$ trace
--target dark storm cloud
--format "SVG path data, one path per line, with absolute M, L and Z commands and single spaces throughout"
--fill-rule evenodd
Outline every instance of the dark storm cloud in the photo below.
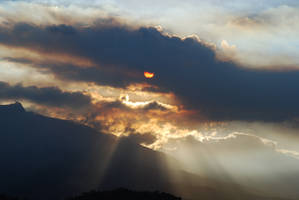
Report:
M 11 62 L 20 63 L 32 66 L 36 68 L 48 70 L 50 73 L 54 74 L 55 77 L 63 80 L 67 80 L 81 82 L 91 82 L 95 83 L 99 85 L 106 85 L 115 87 L 119 88 L 121 87 L 125 87 L 133 83 L 140 82 L 143 80 L 143 76 L 141 72 L 138 77 L 133 73 L 131 74 L 127 71 L 117 70 L 112 67 L 109 69 L 101 67 L 94 66 L 86 67 L 82 67 L 74 64 L 68 63 L 62 63 L 50 61 L 44 60 L 46 61 L 37 61 L 24 58 L 5 57 L 1 59 Z M 156 89 L 155 91 L 160 91 Z
M 149 145 L 155 142 L 156 141 L 156 137 L 153 135 L 149 133 L 147 134 L 130 134 L 129 136 L 123 137 L 123 139 L 127 139 L 133 142 L 138 144 L 142 144 Z
M 96 67 L 92 67 L 82 68 L 75 65 L 69 64 L 56 64 L 52 63 L 54 64 L 48 64 L 36 65 L 36 67 L 43 68 L 45 68 L 49 70 L 58 78 L 65 80 L 65 79 L 73 81 L 86 82 L 91 82 L 95 83 L 99 85 L 107 85 L 115 87 L 124 87 L 129 85 L 133 83 L 141 81 L 141 78 L 131 77 L 130 75 L 123 71 L 119 70 L 107 70 L 100 68 Z
M 129 135 L 127 136 L 122 136 L 122 139 L 125 139 L 133 142 L 138 144 L 142 144 L 149 145 L 155 142 L 158 139 L 151 133 L 143 133 L 143 134 L 136 132 L 136 130 L 127 127 L 125 131 L 123 131 Z
M 168 109 L 162 105 L 155 101 L 152 102 L 148 104 L 143 107 L 144 110 L 154 110 L 167 111 Z
M 145 28 L 133 29 L 123 26 L 107 26 L 103 25 L 84 28 L 80 28 L 63 25 L 58 26 L 42 27 L 25 24 L 17 24 L 10 29 L 0 29 L 0 43 L 5 45 L 29 48 L 44 53 L 63 53 L 88 58 L 99 66 L 85 69 L 74 66 L 62 66 L 44 65 L 59 77 L 83 81 L 88 81 L 120 87 L 124 87 L 131 83 L 143 82 L 142 71 L 147 70 L 157 73 L 153 79 L 148 81 L 152 84 L 157 85 L 163 91 L 173 91 L 188 109 L 197 110 L 199 114 L 210 120 L 254 120 L 275 121 L 292 119 L 299 117 L 299 71 L 272 71 L 244 69 L 232 63 L 215 60 L 215 52 L 198 41 L 191 38 L 183 39 L 164 35 L 154 28 Z M 110 73 L 104 73 L 106 69 Z
M 62 92 L 59 88 L 53 87 L 46 87 L 40 88 L 33 86 L 26 87 L 20 84 L 14 85 L 10 85 L 4 82 L 0 82 L 0 99 L 8 100 L 12 100 L 12 99 L 16 100 L 23 99 L 28 100 L 35 103 L 42 104 L 50 106 L 65 107 L 63 106 L 70 107 L 75 109 L 80 108 L 91 105 L 91 98 L 79 92 Z

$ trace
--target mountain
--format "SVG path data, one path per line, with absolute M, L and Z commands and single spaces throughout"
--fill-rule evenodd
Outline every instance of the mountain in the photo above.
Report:
M 276 198 L 266 198 L 253 195 L 244 188 L 230 182 L 218 182 L 214 180 L 186 172 L 180 167 L 180 163 L 163 153 L 154 151 L 139 145 L 129 138 L 118 138 L 111 135 L 101 133 L 89 127 L 69 121 L 46 117 L 32 112 L 27 112 L 19 102 L 11 105 L 0 106 L 0 150 L 1 154 L 0 177 L 0 193 L 25 197 L 32 199 L 61 199 L 69 196 L 73 196 L 94 189 L 112 189 L 122 187 L 138 190 L 159 190 L 181 196 L 185 199 L 213 199 L 272 200 Z
M 8 115 L 19 113 L 23 113 L 26 112 L 21 103 L 19 102 L 15 102 L 14 104 L 6 105 L 0 105 L 0 114 L 3 115 L 7 114 Z

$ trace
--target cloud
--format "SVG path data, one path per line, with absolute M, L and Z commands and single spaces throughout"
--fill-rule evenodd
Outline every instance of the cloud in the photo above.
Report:
M 123 139 L 126 139 L 135 143 L 140 144 L 149 145 L 155 142 L 157 138 L 151 133 L 145 133 L 139 134 L 141 133 L 136 132 L 136 130 L 129 128 L 125 131 L 128 135 L 120 137 Z
M 34 103 L 50 106 L 71 108 L 76 110 L 81 108 L 86 107 L 91 105 L 91 99 L 89 96 L 85 95 L 80 92 L 65 92 L 56 87 L 47 87 L 39 88 L 35 86 L 26 86 L 26 87 L 21 84 L 11 85 L 5 82 L 0 82 L 0 99 L 5 100 L 26 100 L 30 101 Z
M 181 117 L 179 116 L 178 111 L 169 105 L 154 101 L 155 102 L 132 102 L 128 100 L 122 99 L 121 100 L 109 101 L 98 101 L 93 104 L 93 106 L 86 115 L 86 119 L 84 123 L 92 126 L 100 128 L 102 132 L 111 133 L 117 135 L 129 135 L 133 133 L 138 132 L 138 134 L 146 134 L 146 132 L 150 131 L 156 132 L 156 128 L 167 122 L 172 121 L 179 121 L 177 118 Z M 164 134 L 162 133 L 156 133 L 159 134 Z M 145 128 L 150 127 L 152 128 Z
M 222 180 L 226 182 L 230 180 L 239 185 L 243 185 L 247 188 L 257 189 L 261 192 L 268 193 L 272 195 L 276 194 L 278 196 L 284 193 L 290 195 L 298 196 L 294 186 L 298 184 L 298 172 L 299 160 L 294 158 L 298 152 L 283 151 L 277 148 L 275 141 L 267 140 L 258 136 L 241 133 L 232 133 L 225 137 L 211 138 L 208 140 L 199 141 L 192 136 L 188 136 L 184 138 L 174 139 L 170 139 L 164 147 L 163 151 L 169 154 L 182 163 L 185 168 L 204 177 L 213 177 Z
M 291 174 L 292 173 L 298 170 L 299 163 L 298 156 L 296 160 L 295 158 L 298 153 L 299 152 L 279 149 L 276 142 L 253 135 L 241 133 L 232 133 L 224 137 L 211 137 L 202 141 L 199 141 L 192 136 L 188 136 L 184 138 L 174 139 L 170 139 L 166 145 L 161 149 L 164 151 L 171 154 L 198 172 L 204 168 L 209 173 L 214 173 L 215 168 L 219 167 L 219 170 L 226 170 L 233 174 L 250 174 L 254 176 L 258 174 L 263 174 L 266 176 L 270 176 L 274 172 L 279 174 L 284 173 L 287 168 Z M 268 166 L 272 166 L 269 175 L 267 170 L 269 170 Z M 193 165 L 189 162 L 195 162 Z
M 124 88 L 133 83 L 143 83 L 147 81 L 164 91 L 172 91 L 188 110 L 195 110 L 200 116 L 213 121 L 238 120 L 253 121 L 251 120 L 273 121 L 288 120 L 298 117 L 299 108 L 297 103 L 299 99 L 298 87 L 299 83 L 299 71 L 278 71 L 245 69 L 230 62 L 220 61 L 216 59 L 214 50 L 194 38 L 181 38 L 164 34 L 153 28 L 142 27 L 138 29 L 117 25 L 100 25 L 80 28 L 66 25 L 52 26 L 40 26 L 25 24 L 16 24 L 9 29 L 0 29 L 0 44 L 16 48 L 26 48 L 44 54 L 55 52 L 84 58 L 96 63 L 94 67 L 83 68 L 79 66 L 55 63 L 44 64 L 38 67 L 47 68 L 59 78 L 76 80 Z M 142 73 L 145 70 L 153 71 L 157 74 L 153 80 L 144 80 Z

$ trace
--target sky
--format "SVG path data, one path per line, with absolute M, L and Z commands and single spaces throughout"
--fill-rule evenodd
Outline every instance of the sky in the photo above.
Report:
M 20 100 L 26 109 L 48 116 L 71 120 L 93 127 L 100 131 L 118 136 L 130 136 L 136 138 L 137 142 L 149 148 L 167 153 L 184 162 L 188 170 L 198 173 L 214 173 L 202 164 L 215 167 L 215 163 L 234 175 L 237 180 L 242 182 L 241 174 L 272 176 L 266 173 L 269 163 L 273 163 L 272 172 L 277 173 L 277 181 L 286 171 L 297 171 L 299 164 L 299 105 L 299 58 L 296 54 L 299 50 L 299 2 L 292 0 L 255 0 L 251 1 L 235 0 L 222 1 L 216 0 L 199 1 L 191 0 L 181 1 L 105 0 L 101 1 L 63 0 L 48 0 L 0 1 L 0 100 L 2 104 Z M 144 71 L 155 73 L 154 77 L 149 79 L 144 77 Z

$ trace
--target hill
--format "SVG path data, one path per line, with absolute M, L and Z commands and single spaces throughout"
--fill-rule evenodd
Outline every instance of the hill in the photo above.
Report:
M 68 199 L 69 200 L 105 200 L 118 199 L 139 200 L 181 200 L 181 198 L 177 197 L 174 196 L 167 193 L 155 191 L 156 192 L 142 191 L 134 191 L 122 188 L 106 191 L 93 191 L 85 193 L 79 196 Z
M 162 191 L 181 196 L 186 199 L 216 199 L 269 200 L 274 198 L 259 197 L 251 194 L 244 188 L 229 182 L 219 182 L 186 172 L 180 167 L 180 163 L 162 153 L 151 150 L 139 145 L 129 138 L 117 138 L 111 135 L 103 134 L 91 128 L 69 121 L 51 118 L 26 111 L 20 103 L 0 107 L 0 150 L 1 154 L 0 177 L 0 193 L 23 197 L 31 199 L 62 199 L 69 196 L 78 195 L 83 192 L 100 189 L 113 189 L 121 187 L 137 190 Z

